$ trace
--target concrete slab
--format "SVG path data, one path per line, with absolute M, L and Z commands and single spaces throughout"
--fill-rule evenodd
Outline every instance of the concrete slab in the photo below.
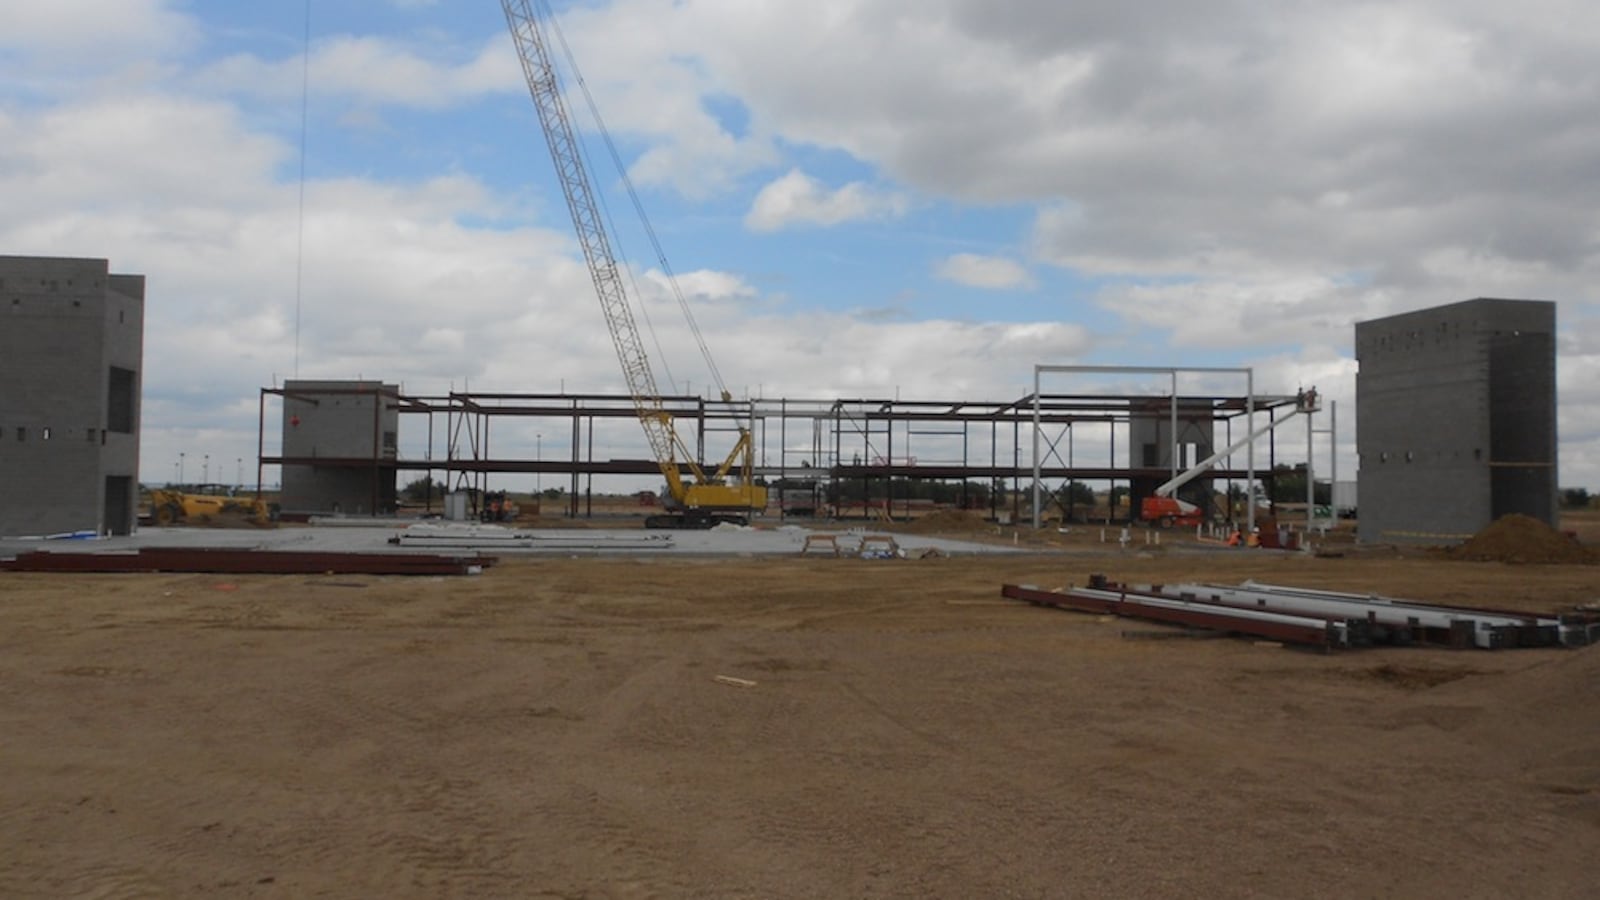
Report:
M 230 548 L 293 551 L 439 553 L 448 548 L 499 556 L 590 555 L 738 557 L 798 555 L 810 534 L 834 534 L 844 556 L 862 553 L 863 538 L 870 553 L 882 553 L 889 538 L 907 556 L 915 557 L 934 551 L 948 555 L 1017 554 L 1028 550 L 954 539 L 864 530 L 811 529 L 790 525 L 772 529 L 722 527 L 708 531 L 646 531 L 638 529 L 500 529 L 495 526 L 462 526 L 459 535 L 434 526 L 399 544 L 390 543 L 407 530 L 394 524 L 360 525 L 344 519 L 338 527 L 291 527 L 261 529 L 142 528 L 131 536 L 80 540 L 0 539 L 0 557 L 37 550 L 86 553 L 154 547 Z

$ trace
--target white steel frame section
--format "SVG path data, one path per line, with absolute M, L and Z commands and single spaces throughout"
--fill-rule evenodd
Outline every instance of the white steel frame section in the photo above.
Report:
M 1049 374 L 1164 374 L 1169 376 L 1171 389 L 1170 402 L 1171 427 L 1170 435 L 1173 442 L 1177 441 L 1178 398 L 1177 381 L 1180 373 L 1245 375 L 1246 384 L 1246 403 L 1247 429 L 1253 428 L 1255 405 L 1253 368 L 1207 367 L 1156 367 L 1132 366 L 1052 365 L 1036 364 L 1034 368 L 1032 457 L 1032 524 L 1035 529 L 1042 527 L 1041 482 L 1042 460 L 1040 442 L 1042 432 L 1041 409 L 1041 375 Z M 1247 459 L 1247 532 L 1254 529 L 1255 509 L 1253 486 L 1255 481 L 1254 440 L 1246 447 Z M 1173 447 L 1169 453 L 1171 475 L 1177 477 L 1178 451 Z M 1308 457 L 1308 483 L 1310 479 L 1310 466 Z

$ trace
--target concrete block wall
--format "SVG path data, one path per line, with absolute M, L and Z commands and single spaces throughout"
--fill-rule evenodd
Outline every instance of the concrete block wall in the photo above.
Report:
M 1170 408 L 1167 401 L 1152 402 L 1149 407 L 1130 414 L 1128 465 L 1135 468 L 1151 466 L 1167 468 L 1171 466 L 1173 445 L 1177 443 L 1186 455 L 1179 459 L 1177 467 L 1180 471 L 1214 453 L 1215 413 L 1210 402 L 1196 403 L 1180 399 L 1177 412 L 1177 439 L 1174 443 Z
M 1541 301 L 1477 299 L 1356 324 L 1357 428 L 1360 539 L 1367 542 L 1445 543 L 1466 538 L 1507 512 L 1527 512 L 1554 524 L 1556 488 L 1554 354 L 1554 304 Z
M 1491 457 L 1494 464 L 1490 472 L 1492 517 L 1515 513 L 1528 515 L 1554 525 L 1559 521 L 1559 487 L 1557 479 L 1557 447 L 1554 316 L 1547 322 L 1511 321 L 1487 335 L 1490 383 Z
M 118 534 L 132 531 L 138 498 L 138 463 L 143 331 L 144 277 L 110 274 L 107 260 L 0 256 L 0 535 L 32 535 L 89 530 Z M 120 396 L 116 415 L 112 409 L 114 383 Z M 121 369 L 121 377 L 113 379 L 111 369 Z
M 1130 414 L 1127 457 L 1130 468 L 1155 467 L 1172 470 L 1174 443 L 1180 449 L 1176 467 L 1180 473 L 1215 452 L 1215 411 L 1211 402 L 1194 402 L 1179 398 L 1175 442 L 1170 402 L 1164 399 L 1152 400 Z M 1212 506 L 1213 479 L 1201 477 L 1187 483 L 1178 490 L 1177 496 L 1207 510 Z M 1156 479 L 1134 478 L 1130 486 L 1130 496 L 1135 508 L 1168 478 Z
M 390 463 L 396 458 L 399 414 L 395 399 L 399 386 L 376 381 L 294 380 L 284 384 L 282 455 L 286 458 L 317 458 L 329 460 L 326 465 L 304 464 L 284 465 L 281 505 L 286 512 L 365 515 L 390 511 L 396 506 L 396 471 Z

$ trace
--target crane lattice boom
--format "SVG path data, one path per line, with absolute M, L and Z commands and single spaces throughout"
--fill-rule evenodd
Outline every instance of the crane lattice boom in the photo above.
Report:
M 548 46 L 529 0 L 502 0 L 507 22 L 514 39 L 524 73 L 606 321 L 624 376 L 657 460 L 675 460 L 675 439 L 669 416 L 664 412 L 659 393 L 625 289 L 621 274 L 596 203 L 587 171 L 568 115 Z
M 710 477 L 683 445 L 665 408 L 624 288 L 624 283 L 565 104 L 547 40 L 531 0 L 501 0 L 504 12 L 590 274 L 636 411 L 673 499 L 689 510 L 695 524 L 708 524 L 718 518 L 707 511 L 763 509 L 766 489 L 752 484 L 753 442 L 748 428 L 741 427 L 739 440 L 725 462 Z M 724 483 L 736 460 L 742 462 L 744 484 L 737 487 Z M 684 466 L 694 475 L 695 485 L 684 485 L 677 450 L 683 449 Z M 724 387 L 723 400 L 730 400 Z

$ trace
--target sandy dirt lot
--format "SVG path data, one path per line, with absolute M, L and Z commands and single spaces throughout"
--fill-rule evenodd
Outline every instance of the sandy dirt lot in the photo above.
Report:
M 1600 568 L 1446 561 L 1087 551 L 1050 557 L 927 559 L 544 560 L 507 563 L 476 579 L 0 575 L 0 896 L 13 897 L 1269 897 L 1594 897 L 1600 822 L 1600 650 L 1502 652 L 1382 649 L 1325 655 L 1237 640 L 1135 639 L 1160 628 L 1018 605 L 997 596 L 1006 580 L 1061 587 L 1099 570 L 1128 581 L 1259 579 L 1541 610 L 1600 598 Z

